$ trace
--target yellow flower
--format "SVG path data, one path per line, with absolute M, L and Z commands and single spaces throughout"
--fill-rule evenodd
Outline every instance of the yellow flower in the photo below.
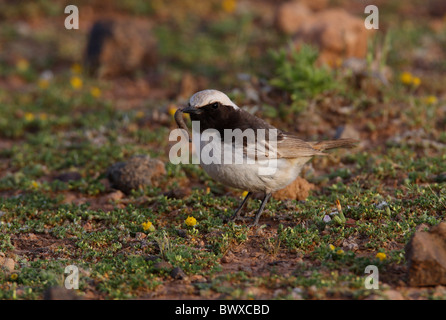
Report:
M 34 114 L 33 114 L 29 112 L 25 112 L 24 117 L 24 119 L 28 122 L 30 122 L 34 120 L 35 118 Z
M 152 225 L 153 224 L 149 221 L 143 223 L 142 224 L 144 231 L 147 231 Z
M 242 193 L 242 197 L 245 198 L 247 196 L 248 192 L 249 191 L 245 191 Z
M 209 194 L 210 193 L 210 189 L 208 186 L 206 189 L 206 194 Z
M 407 85 L 411 85 L 415 87 L 419 86 L 421 83 L 421 79 L 418 77 L 412 75 L 411 73 L 407 72 L 403 72 L 400 76 L 400 80 L 403 84 Z
M 46 113 L 43 113 L 39 114 L 39 119 L 43 121 L 47 120 L 48 119 L 48 115 Z
M 31 182 L 31 187 L 34 189 L 38 189 L 39 187 L 39 183 L 34 180 Z
M 188 217 L 185 221 L 185 222 L 187 226 L 191 226 L 192 227 L 196 225 L 197 223 L 196 219 L 194 217 L 188 216 Z
M 333 251 L 335 250 L 335 246 L 331 244 L 330 243 L 329 248 L 332 252 Z
M 236 0 L 223 0 L 222 5 L 223 10 L 228 13 L 233 13 L 235 11 L 236 7 Z
M 415 86 L 419 86 L 421 83 L 421 79 L 418 77 L 413 77 L 412 82 L 413 85 Z
M 26 71 L 29 67 L 29 62 L 25 59 L 21 58 L 23 59 L 19 59 L 16 64 L 16 68 L 20 71 L 22 72 Z
M 144 112 L 142 111 L 138 111 L 136 114 L 136 118 L 138 118 L 139 119 L 144 117 Z
M 432 95 L 428 96 L 424 98 L 424 102 L 429 105 L 432 105 L 437 103 L 438 101 L 437 97 Z
M 385 260 L 386 258 L 386 254 L 382 252 L 380 252 L 376 254 L 376 258 L 377 258 L 381 261 Z
M 79 74 L 82 73 L 82 66 L 78 63 L 76 63 L 72 65 L 70 69 L 71 69 L 71 72 L 75 74 Z
M 174 115 L 177 110 L 177 108 L 173 106 L 169 106 L 168 109 L 168 113 L 173 116 L 174 116 Z
M 97 87 L 92 87 L 90 91 L 90 94 L 95 98 L 99 98 L 101 95 L 101 90 Z
M 38 84 L 39 88 L 44 89 L 48 88 L 49 84 L 49 80 L 47 79 L 39 79 Z
M 341 249 L 340 249 L 336 252 L 339 256 L 340 255 L 344 254 L 344 251 Z
M 10 279 L 14 281 L 17 280 L 18 276 L 18 274 L 14 273 L 10 275 Z
M 82 88 L 83 83 L 81 78 L 76 76 L 75 76 L 71 78 L 70 81 L 72 87 L 77 90 L 78 89 Z
M 408 85 L 412 84 L 413 80 L 413 77 L 411 73 L 407 72 L 403 72 L 400 76 L 400 80 L 403 84 Z
M 155 229 L 152 223 L 153 222 L 148 221 L 143 223 L 142 224 L 143 230 L 146 231 L 154 231 Z

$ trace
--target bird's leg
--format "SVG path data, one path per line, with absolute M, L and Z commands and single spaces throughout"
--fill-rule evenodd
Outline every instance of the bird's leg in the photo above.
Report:
M 238 208 L 235 212 L 234 215 L 229 219 L 231 220 L 235 220 L 240 219 L 240 214 L 249 197 L 252 195 L 252 192 L 248 192 L 248 193 Z
M 254 221 L 251 226 L 257 226 L 261 215 L 266 205 L 266 204 L 270 198 L 272 194 L 273 193 L 266 193 L 264 198 L 258 211 L 255 216 Z

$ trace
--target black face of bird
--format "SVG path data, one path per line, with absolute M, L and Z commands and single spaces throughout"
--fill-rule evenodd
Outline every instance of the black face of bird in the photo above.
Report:
M 189 113 L 192 121 L 200 121 L 200 132 L 209 129 L 216 129 L 223 138 L 224 134 L 224 130 L 227 129 L 232 130 L 239 129 L 243 131 L 249 129 L 255 131 L 259 129 L 275 129 L 263 120 L 254 116 L 247 112 L 241 109 L 237 109 L 230 105 L 226 105 L 219 102 L 215 102 L 199 107 L 193 107 L 189 105 L 181 110 L 185 113 Z
M 240 110 L 236 110 L 231 106 L 224 105 L 219 102 L 215 102 L 210 104 L 196 108 L 196 107 L 187 106 L 187 107 L 183 109 L 183 113 L 189 113 L 192 121 L 200 121 L 200 131 L 202 132 L 207 129 L 214 129 L 218 130 L 222 135 L 225 128 L 226 129 L 232 129 L 239 128 L 238 124 L 244 117 L 240 118 Z

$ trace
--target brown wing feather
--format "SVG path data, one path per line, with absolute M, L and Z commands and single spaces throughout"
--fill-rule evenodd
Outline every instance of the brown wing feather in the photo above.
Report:
M 355 147 L 358 141 L 354 139 L 344 139 L 332 140 L 313 142 L 307 142 L 300 139 L 293 135 L 285 133 L 280 133 L 278 139 L 277 148 L 278 158 L 291 158 L 311 156 L 318 155 L 326 155 L 328 154 L 321 151 L 337 148 L 351 148 Z
M 223 106 L 218 109 L 218 117 L 210 116 L 209 111 L 214 115 L 217 111 L 203 107 L 203 112 L 197 115 L 191 114 L 191 119 L 200 121 L 200 128 L 202 131 L 206 129 L 211 128 L 218 130 L 223 138 L 224 136 L 224 129 L 240 129 L 243 131 L 246 129 L 254 129 L 257 135 L 257 129 L 266 129 L 264 145 L 261 150 L 257 150 L 258 145 L 250 146 L 249 150 L 254 151 L 255 158 L 260 157 L 261 159 L 269 158 L 273 158 L 275 153 L 277 158 L 290 158 L 309 157 L 317 155 L 326 155 L 323 151 L 329 149 L 340 147 L 353 147 L 356 140 L 350 139 L 344 139 L 328 141 L 312 142 L 306 142 L 291 134 L 286 133 L 276 128 L 262 119 L 255 116 L 241 109 L 236 110 L 232 107 L 228 106 Z M 268 142 L 272 134 L 269 130 L 277 130 L 277 146 Z M 180 118 L 180 113 L 174 116 L 181 129 L 185 127 Z M 244 138 L 243 143 L 243 151 L 246 156 L 248 147 Z M 278 149 L 276 153 L 274 149 Z M 262 153 L 266 156 L 262 157 Z
M 326 155 L 321 150 L 315 149 L 311 144 L 300 139 L 295 136 L 287 134 L 281 133 L 278 137 L 277 148 L 278 158 L 287 158 L 306 157 L 310 157 L 316 155 Z
M 353 139 L 347 138 L 345 139 L 330 140 L 324 141 L 314 142 L 310 142 L 313 148 L 321 151 L 326 150 L 343 147 L 341 148 L 352 148 L 356 146 L 356 144 L 360 141 Z

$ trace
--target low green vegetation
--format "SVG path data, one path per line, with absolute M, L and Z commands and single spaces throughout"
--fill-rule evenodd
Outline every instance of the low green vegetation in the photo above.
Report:
M 275 70 L 274 75 L 270 81 L 272 85 L 289 93 L 291 101 L 291 106 L 287 106 L 290 112 L 297 112 L 301 111 L 308 105 L 310 100 L 316 100 L 321 98 L 322 94 L 340 87 L 335 80 L 334 72 L 325 66 L 317 66 L 316 63 L 318 56 L 318 50 L 309 45 L 304 45 L 298 50 L 292 44 L 288 50 L 282 49 L 272 53 L 275 66 Z

